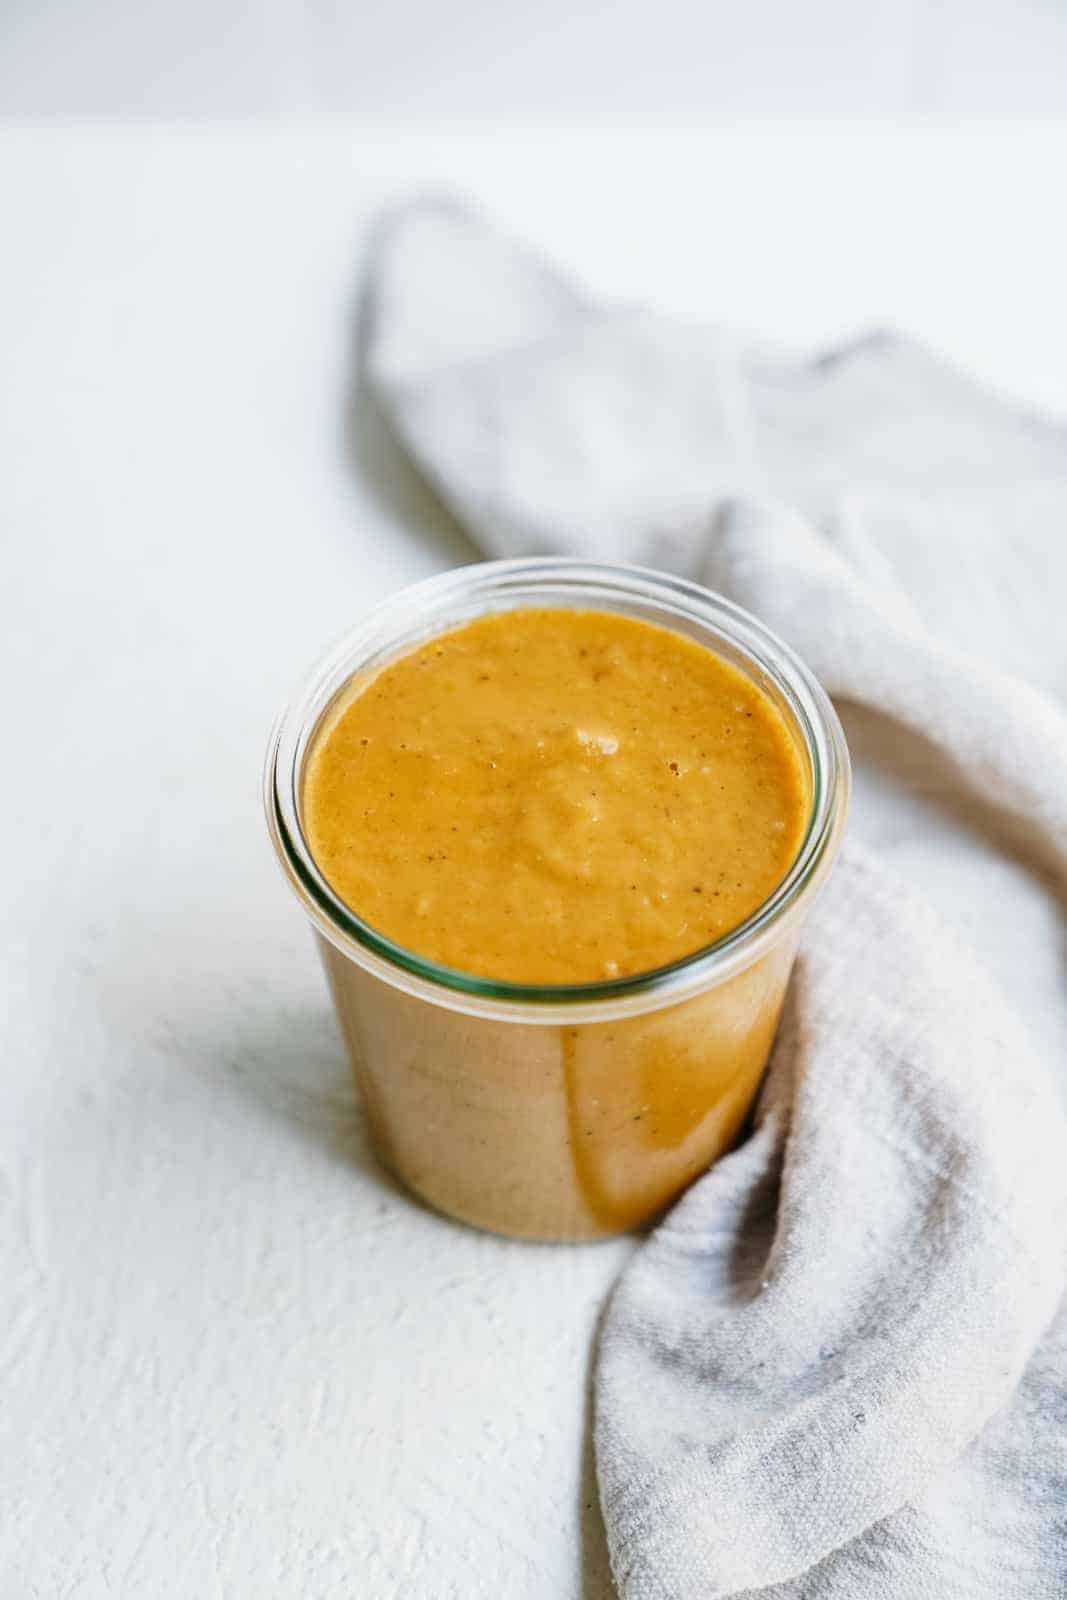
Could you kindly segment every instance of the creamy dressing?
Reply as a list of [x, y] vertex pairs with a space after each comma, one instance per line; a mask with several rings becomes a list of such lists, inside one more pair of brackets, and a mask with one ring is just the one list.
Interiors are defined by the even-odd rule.
[[371, 926], [423, 957], [479, 976], [528, 983], [576, 983], [650, 970], [706, 946], [749, 916], [784, 877], [799, 848], [811, 802], [807, 772], [790, 727], [768, 696], [734, 665], [684, 635], [627, 616], [594, 610], [527, 608], [489, 614], [437, 636], [345, 690], [320, 728], [305, 769], [302, 812], [311, 852], [333, 889]]

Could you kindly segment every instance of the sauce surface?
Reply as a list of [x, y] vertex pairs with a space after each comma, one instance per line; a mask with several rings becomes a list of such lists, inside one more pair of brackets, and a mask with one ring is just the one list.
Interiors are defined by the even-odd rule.
[[303, 821], [312, 854], [336, 893], [375, 929], [425, 958], [484, 977], [531, 983], [579, 983], [651, 970], [707, 945], [750, 915], [784, 877], [803, 838], [810, 803], [808, 777], [791, 729], [768, 697], [738, 669], [697, 642], [657, 625], [598, 610], [528, 608], [486, 615], [435, 637], [365, 679], [357, 676], [328, 713], [313, 742], [303, 781]]

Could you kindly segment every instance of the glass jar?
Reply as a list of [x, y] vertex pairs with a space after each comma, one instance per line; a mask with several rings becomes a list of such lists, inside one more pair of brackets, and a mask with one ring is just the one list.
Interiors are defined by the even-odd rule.
[[[270, 831], [279, 859], [316, 932], [341, 1027], [377, 1146], [386, 1162], [413, 1191], [442, 1212], [495, 1232], [541, 1240], [582, 1240], [628, 1230], [654, 1216], [736, 1140], [751, 1107], [773, 1042], [801, 926], [837, 852], [847, 810], [850, 766], [841, 726], [826, 694], [791, 650], [742, 609], [691, 582], [640, 568], [550, 558], [491, 562], [453, 571], [413, 586], [378, 607], [316, 666], [274, 728], [266, 763], [265, 798]], [[800, 850], [784, 880], [744, 923], [699, 951], [648, 973], [573, 985], [535, 985], [489, 980], [437, 965], [378, 933], [337, 897], [315, 865], [301, 823], [304, 760], [321, 719], [344, 687], [427, 639], [478, 615], [524, 606], [608, 609], [672, 628], [710, 647], [742, 670], [775, 702], [792, 733], [809, 779], [810, 813]]]

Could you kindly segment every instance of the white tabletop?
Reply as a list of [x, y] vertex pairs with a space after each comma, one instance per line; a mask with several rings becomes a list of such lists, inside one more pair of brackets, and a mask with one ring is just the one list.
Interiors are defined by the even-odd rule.
[[383, 200], [425, 185], [458, 185], [543, 241], [601, 289], [807, 344], [891, 321], [924, 335], [1010, 392], [1067, 414], [1067, 246], [1059, 206], [1067, 128], [636, 133], [109, 131], [62, 127], [8, 132], [0, 146], [0, 492], [2, 677], [6, 700], [5, 891], [0, 899], [5, 1037], [0, 1116], [2, 1348], [0, 1595], [88, 1600], [119, 1596], [408, 1600], [603, 1600], [609, 1592], [588, 1440], [587, 1378], [595, 1316], [630, 1244], [558, 1248], [506, 1244], [431, 1216], [393, 1186], [368, 1152], [310, 940], [272, 861], [259, 811], [259, 769], [269, 723], [288, 686], [329, 639], [395, 586], [474, 554], [352, 393], [360, 256], [368, 223]]

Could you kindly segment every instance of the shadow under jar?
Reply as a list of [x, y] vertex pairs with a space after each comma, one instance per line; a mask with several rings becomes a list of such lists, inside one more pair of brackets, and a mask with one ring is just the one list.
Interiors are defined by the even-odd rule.
[[[771, 1049], [802, 924], [838, 850], [848, 804], [849, 763], [841, 726], [823, 690], [793, 652], [746, 612], [695, 584], [645, 569], [552, 559], [488, 562], [427, 580], [380, 606], [320, 663], [278, 721], [268, 750], [264, 798], [277, 855], [315, 930], [344, 1036], [377, 1146], [388, 1164], [412, 1190], [443, 1213], [500, 1233], [540, 1240], [589, 1239], [626, 1231], [654, 1216], [735, 1141], [751, 1107]], [[341, 694], [433, 636], [489, 613], [529, 606], [614, 611], [669, 628], [709, 648], [741, 671], [771, 700], [786, 724], [805, 773], [809, 813], [799, 849], [783, 880], [746, 920], [709, 945], [654, 971], [576, 984], [526, 984], [487, 979], [436, 964], [377, 932], [340, 899], [320, 872], [307, 842], [301, 807], [306, 762], [317, 732]]]

